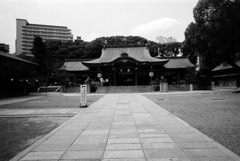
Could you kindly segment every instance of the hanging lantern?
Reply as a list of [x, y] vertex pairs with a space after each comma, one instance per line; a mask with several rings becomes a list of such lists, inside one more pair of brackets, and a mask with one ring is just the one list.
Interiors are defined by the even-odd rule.
[[164, 78], [163, 74], [162, 76], [161, 74], [161, 80], [165, 79]]
[[102, 73], [97, 73], [97, 77], [100, 78], [102, 77]]
[[150, 71], [149, 74], [150, 77], [153, 77], [154, 76], [154, 72]]

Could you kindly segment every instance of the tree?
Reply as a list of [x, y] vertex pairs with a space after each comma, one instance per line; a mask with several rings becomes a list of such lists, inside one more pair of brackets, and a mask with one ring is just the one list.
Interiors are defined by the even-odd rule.
[[171, 43], [163, 44], [163, 46], [162, 50], [163, 54], [167, 57], [177, 57], [180, 53], [180, 51], [182, 43], [178, 42], [173, 42]]
[[86, 49], [85, 58], [99, 58], [101, 55], [102, 49], [104, 46], [105, 45], [124, 45], [141, 44], [146, 44], [148, 43], [147, 39], [137, 36], [112, 36], [110, 37], [101, 37], [97, 38], [94, 40], [86, 44], [85, 49]]
[[41, 37], [37, 36], [34, 39], [33, 44], [32, 53], [34, 56], [34, 58], [35, 62], [39, 64], [39, 67], [40, 71], [39, 69], [40, 78], [45, 79], [43, 80], [40, 79], [40, 81], [44, 81], [47, 82], [48, 78], [48, 72], [46, 64], [47, 64], [49, 59], [48, 59], [49, 57], [46, 52], [46, 48], [43, 42]]
[[[32, 53], [34, 56], [36, 63], [38, 63], [40, 67], [39, 77], [40, 81], [43, 81], [48, 84], [56, 81], [61, 82], [59, 81], [58, 80], [58, 75], [62, 80], [62, 72], [60, 75], [59, 70], [62, 67], [62, 65], [63, 67], [65, 54], [67, 54], [67, 52], [64, 52], [61, 50], [60, 49], [62, 46], [63, 45], [61, 41], [51, 41], [43, 42], [41, 37], [35, 37], [33, 44]], [[62, 55], [58, 54], [60, 53], [60, 50]], [[43, 80], [40, 79], [42, 78]]]
[[101, 52], [103, 47], [103, 41], [107, 41], [108, 39], [109, 38], [101, 37], [100, 38], [96, 38], [96, 39], [86, 44], [85, 49], [86, 50], [85, 55], [81, 58], [99, 58], [101, 56]]
[[[181, 50], [183, 54], [183, 56], [187, 56], [191, 62], [191, 63], [195, 64], [197, 63], [197, 59], [198, 53], [197, 46], [201, 43], [199, 37], [200, 35], [196, 23], [192, 22], [193, 23], [190, 23], [186, 29], [184, 35], [185, 33], [185, 40], [183, 41]], [[207, 60], [209, 60], [208, 58]]]
[[183, 50], [185, 54], [201, 54], [206, 62], [204, 62], [212, 68], [217, 65], [223, 62], [226, 62], [231, 65], [234, 69], [240, 73], [240, 68], [235, 64], [240, 58], [236, 53], [240, 53], [240, 46], [237, 44], [240, 44], [240, 8], [228, 0], [199, 0], [199, 1], [193, 11], [194, 15], [195, 23], [191, 23], [188, 27], [185, 32], [185, 38]]
[[160, 51], [161, 56], [164, 57], [175, 57], [179, 56], [180, 52], [181, 54], [182, 43], [180, 42], [176, 42], [161, 44], [155, 42], [151, 42], [152, 45], [150, 47], [150, 53], [153, 57], [158, 56], [158, 55]]
[[196, 23], [192, 22], [191, 22], [186, 29], [184, 35], [185, 33], [185, 40], [184, 40], [182, 49], [183, 55], [188, 56], [196, 56], [198, 54], [196, 48], [197, 47], [196, 42], [197, 38], [198, 30]]
[[31, 62], [34, 62], [35, 60], [33, 56], [27, 55], [23, 53], [16, 56], [18, 57]]
[[69, 42], [58, 42], [58, 47], [59, 45], [58, 51], [56, 51], [56, 55], [54, 55], [60, 59], [64, 60], [65, 59], [78, 59], [84, 57], [86, 52], [85, 48], [86, 42], [82, 41], [73, 42], [67, 41]]
[[238, 6], [240, 9], [240, 0], [227, 0], [228, 2], [233, 4], [234, 5]]

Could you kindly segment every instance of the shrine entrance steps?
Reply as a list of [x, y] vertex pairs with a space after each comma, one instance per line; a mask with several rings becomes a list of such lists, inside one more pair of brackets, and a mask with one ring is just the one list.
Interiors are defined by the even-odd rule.
[[[154, 92], [154, 90], [153, 86], [145, 85], [147, 86], [98, 86], [96, 92], [90, 92], [93, 93], [139, 93]], [[78, 86], [72, 86], [74, 87], [70, 87], [66, 89], [66, 93], [80, 93], [80, 87]]]
[[153, 86], [145, 85], [147, 86], [104, 86], [98, 87], [96, 93], [141, 93], [150, 92], [154, 92], [154, 90]]
[[[159, 86], [158, 89], [156, 85], [150, 86], [151, 85], [147, 85], [145, 86], [97, 86], [96, 92], [90, 92], [93, 93], [138, 93], [155, 92], [159, 92]], [[174, 84], [176, 85], [170, 84], [172, 85], [168, 85], [168, 91], [188, 91], [189, 89], [189, 85], [179, 84]], [[80, 86], [74, 86], [66, 89], [66, 93], [80, 93]]]

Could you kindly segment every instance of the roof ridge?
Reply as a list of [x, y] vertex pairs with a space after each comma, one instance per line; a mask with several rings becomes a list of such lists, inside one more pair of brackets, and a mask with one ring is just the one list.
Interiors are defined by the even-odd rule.
[[149, 47], [149, 45], [147, 44], [128, 44], [126, 45], [104, 45], [103, 49], [110, 48], [125, 48], [138, 47]]

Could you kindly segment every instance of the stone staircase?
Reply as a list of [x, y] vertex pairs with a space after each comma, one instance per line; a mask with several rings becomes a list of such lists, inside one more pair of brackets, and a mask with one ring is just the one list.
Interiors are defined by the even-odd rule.
[[98, 87], [96, 93], [141, 93], [150, 92], [154, 92], [154, 90], [152, 86], [100, 86], [102, 87]]
[[80, 86], [72, 86], [74, 87], [69, 87], [66, 89], [66, 93], [80, 93]]
[[170, 84], [172, 85], [168, 85], [168, 90], [171, 91], [188, 91], [189, 89], [189, 83], [188, 85], [182, 84]]
[[61, 86], [49, 86], [47, 87], [39, 87], [37, 91], [38, 92], [59, 92], [61, 88]]
[[[145, 85], [147, 86], [99, 86], [97, 87], [97, 91], [94, 93], [142, 93], [151, 92], [155, 92], [153, 86]], [[189, 90], [188, 84], [188, 86], [183, 84], [179, 84], [173, 85], [173, 84], [168, 86], [168, 91], [185, 91]], [[80, 93], [80, 87], [78, 86], [73, 86], [75, 87], [70, 87], [66, 89], [66, 93]], [[155, 91], [158, 92], [160, 91]]]

